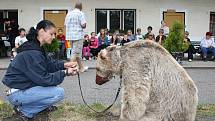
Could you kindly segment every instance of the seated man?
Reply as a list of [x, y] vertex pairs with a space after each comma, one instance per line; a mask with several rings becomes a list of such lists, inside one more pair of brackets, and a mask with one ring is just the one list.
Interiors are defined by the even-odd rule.
[[195, 50], [194, 46], [192, 45], [191, 41], [188, 36], [189, 36], [189, 32], [187, 31], [185, 31], [184, 36], [184, 42], [188, 44], [189, 46], [189, 48], [187, 49], [185, 53], [188, 53], [188, 61], [191, 62], [192, 62], [194, 52], [195, 53], [196, 53]]
[[208, 52], [212, 52], [212, 55], [211, 60], [214, 60], [215, 54], [215, 45], [214, 41], [211, 37], [212, 33], [211, 32], [207, 32], [206, 35], [206, 37], [201, 40], [201, 44], [200, 44], [203, 55], [203, 60], [206, 61]]

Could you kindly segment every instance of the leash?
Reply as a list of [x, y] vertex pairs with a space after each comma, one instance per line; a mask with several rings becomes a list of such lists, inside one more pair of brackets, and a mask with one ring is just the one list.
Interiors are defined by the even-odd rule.
[[88, 105], [84, 98], [82, 89], [81, 84], [80, 74], [78, 73], [77, 73], [79, 84], [79, 86], [81, 94], [82, 99], [84, 103], [88, 108], [97, 113], [100, 114], [104, 113], [112, 107], [116, 101], [119, 95], [121, 89], [122, 79], [122, 75], [120, 75], [120, 85], [117, 91], [116, 96], [112, 104], [102, 111], [98, 112], [100, 111], [97, 111]]

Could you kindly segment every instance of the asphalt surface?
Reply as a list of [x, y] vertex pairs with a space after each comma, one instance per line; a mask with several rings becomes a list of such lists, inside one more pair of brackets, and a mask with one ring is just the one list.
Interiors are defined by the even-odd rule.
[[[101, 103], [110, 104], [114, 100], [117, 90], [119, 86], [119, 77], [117, 77], [109, 82], [101, 86], [95, 84], [95, 69], [91, 69], [87, 72], [83, 73], [80, 75], [81, 79], [81, 84], [83, 91], [84, 96], [87, 102], [92, 103], [100, 102]], [[214, 68], [188, 68], [186, 69], [188, 73], [192, 78], [196, 84], [198, 88], [199, 92], [198, 91], [199, 97], [199, 103], [202, 104], [214, 104], [215, 102], [215, 79]], [[79, 87], [78, 83], [78, 79], [76, 75], [72, 77], [66, 77], [64, 81], [60, 86], [64, 88], [65, 90], [65, 99], [66, 101], [70, 101], [74, 103], [83, 103], [81, 96]], [[0, 84], [0, 98], [6, 99], [5, 98], [5, 93], [3, 93], [7, 88], [1, 82]], [[1, 81], [3, 77], [6, 71], [7, 70], [0, 70], [0, 79]], [[120, 102], [118, 98], [118, 103]]]

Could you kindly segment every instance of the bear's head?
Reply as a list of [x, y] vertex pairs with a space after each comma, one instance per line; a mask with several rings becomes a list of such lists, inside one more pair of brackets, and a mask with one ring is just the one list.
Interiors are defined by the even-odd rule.
[[115, 48], [117, 47], [109, 47], [106, 49], [101, 50], [99, 54], [98, 55], [98, 56], [96, 64], [96, 84], [101, 85], [107, 82], [111, 79], [112, 79], [113, 75], [119, 73], [120, 69], [121, 61], [119, 55], [120, 57], [120, 51]]

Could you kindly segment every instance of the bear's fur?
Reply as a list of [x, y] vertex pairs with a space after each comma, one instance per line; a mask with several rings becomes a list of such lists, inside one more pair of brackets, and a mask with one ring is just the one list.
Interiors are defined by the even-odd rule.
[[113, 74], [122, 75], [123, 80], [122, 89], [122, 102], [120, 120], [123, 121], [195, 121], [196, 110], [198, 102], [197, 89], [193, 81], [182, 66], [178, 64], [172, 56], [163, 47], [156, 43], [149, 40], [131, 42], [122, 47], [109, 47], [106, 49], [101, 51], [98, 56], [96, 68], [97, 70], [97, 76], [104, 78], [111, 78]]

